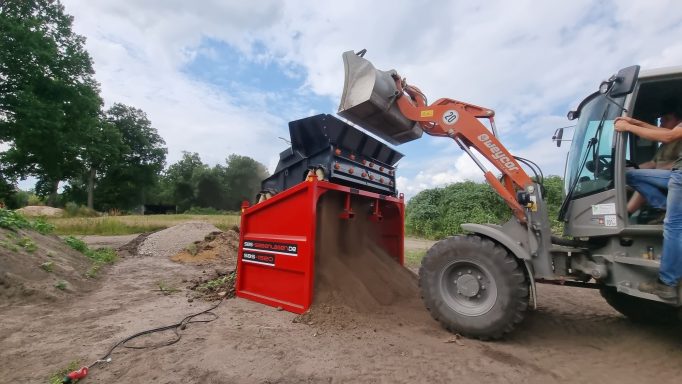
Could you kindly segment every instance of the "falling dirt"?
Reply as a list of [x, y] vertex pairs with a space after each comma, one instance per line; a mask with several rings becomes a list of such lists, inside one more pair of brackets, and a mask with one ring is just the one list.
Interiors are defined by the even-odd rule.
[[353, 200], [354, 219], [338, 219], [344, 203], [343, 196], [329, 193], [320, 199], [317, 210], [317, 221], [315, 281], [313, 304], [309, 311], [297, 318], [297, 322], [341, 329], [361, 323], [366, 323], [369, 317], [378, 312], [409, 311], [413, 308], [422, 313], [422, 308], [412, 305], [418, 298], [417, 276], [402, 266], [376, 243], [377, 236], [377, 224], [368, 219], [371, 209], [367, 200], [357, 199]]

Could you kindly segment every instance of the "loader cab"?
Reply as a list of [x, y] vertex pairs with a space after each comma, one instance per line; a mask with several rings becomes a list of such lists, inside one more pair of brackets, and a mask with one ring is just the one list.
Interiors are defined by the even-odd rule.
[[565, 221], [565, 235], [576, 237], [595, 237], [634, 232], [659, 233], [662, 226], [646, 224], [646, 206], [634, 217], [627, 214], [626, 203], [634, 191], [625, 184], [625, 170], [651, 160], [658, 149], [660, 143], [648, 141], [632, 134], [623, 134], [614, 131], [614, 121], [617, 116], [625, 115], [657, 125], [662, 101], [674, 97], [682, 101], [682, 67], [636, 72], [622, 74], [631, 77], [631, 89], [602, 89], [585, 98], [576, 110], [569, 113], [569, 117], [577, 120], [567, 161], [565, 177], [565, 199], [560, 218]]

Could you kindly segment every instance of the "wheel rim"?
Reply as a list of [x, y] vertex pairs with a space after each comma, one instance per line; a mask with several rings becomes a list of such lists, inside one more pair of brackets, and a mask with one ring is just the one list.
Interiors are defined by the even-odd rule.
[[493, 278], [489, 271], [484, 267], [468, 261], [455, 261], [446, 266], [442, 271], [439, 284], [440, 292], [446, 303], [450, 308], [459, 313], [466, 316], [479, 316], [488, 312], [495, 304], [497, 297], [497, 287]]

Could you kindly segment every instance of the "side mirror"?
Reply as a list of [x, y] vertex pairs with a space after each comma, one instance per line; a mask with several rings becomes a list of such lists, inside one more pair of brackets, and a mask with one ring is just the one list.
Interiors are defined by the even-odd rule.
[[639, 65], [634, 65], [620, 70], [615, 77], [613, 84], [610, 91], [610, 96], [614, 98], [621, 97], [631, 93], [634, 91], [635, 85], [638, 78], [640, 67]]
[[556, 130], [552, 138], [552, 140], [556, 142], [556, 146], [559, 147], [561, 146], [562, 139], [564, 130], [564, 128], [560, 128]]

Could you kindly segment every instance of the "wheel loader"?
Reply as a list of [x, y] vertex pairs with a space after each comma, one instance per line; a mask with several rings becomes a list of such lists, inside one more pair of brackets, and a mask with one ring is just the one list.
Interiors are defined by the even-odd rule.
[[[565, 223], [563, 236], [552, 236], [544, 192], [542, 172], [534, 162], [512, 155], [499, 140], [493, 110], [454, 99], [443, 98], [429, 104], [424, 93], [394, 70], [378, 70], [364, 58], [365, 50], [357, 52], [344, 52], [345, 83], [338, 114], [395, 146], [417, 139], [424, 134], [452, 139], [483, 172], [485, 179], [511, 209], [511, 219], [503, 224], [463, 224], [466, 235], [456, 235], [437, 242], [426, 254], [419, 270], [419, 284], [425, 306], [434, 318], [450, 331], [479, 339], [497, 339], [512, 331], [530, 307], [537, 307], [536, 283], [545, 283], [598, 289], [609, 305], [634, 321], [674, 321], [679, 320], [682, 292], [672, 301], [638, 290], [639, 283], [657, 279], [662, 247], [662, 224], [648, 224], [645, 207], [632, 216], [627, 213], [626, 204], [633, 191], [625, 183], [625, 171], [651, 159], [660, 144], [614, 130], [614, 118], [628, 115], [655, 125], [660, 112], [658, 108], [664, 99], [674, 97], [682, 101], [682, 67], [643, 71], [637, 66], [626, 67], [599, 85], [598, 90], [586, 97], [567, 117], [575, 123], [572, 140], [563, 139], [563, 129], [556, 130], [554, 137], [557, 147], [568, 140], [570, 147], [565, 168], [565, 197], [558, 217]], [[487, 160], [496, 169], [490, 170], [474, 153]]]

